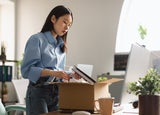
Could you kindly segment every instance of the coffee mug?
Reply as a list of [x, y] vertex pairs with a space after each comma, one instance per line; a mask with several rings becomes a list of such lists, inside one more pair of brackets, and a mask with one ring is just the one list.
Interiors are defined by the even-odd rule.
[[95, 108], [98, 113], [99, 111], [101, 115], [112, 115], [113, 111], [114, 102], [114, 98], [99, 98], [99, 99], [95, 101]]

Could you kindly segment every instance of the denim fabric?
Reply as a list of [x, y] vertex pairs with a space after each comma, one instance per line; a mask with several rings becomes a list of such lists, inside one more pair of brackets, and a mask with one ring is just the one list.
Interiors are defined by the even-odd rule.
[[50, 112], [53, 111], [57, 111], [58, 109], [58, 86], [56, 85], [48, 85], [44, 86], [44, 85], [39, 87], [31, 86], [33, 85], [29, 84], [26, 96], [26, 114], [29, 115], [37, 115]]

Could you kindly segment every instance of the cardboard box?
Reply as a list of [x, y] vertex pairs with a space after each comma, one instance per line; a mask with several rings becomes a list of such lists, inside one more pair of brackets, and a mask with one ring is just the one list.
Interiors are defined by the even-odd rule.
[[109, 89], [109, 85], [115, 82], [117, 82], [122, 80], [124, 79], [113, 78], [102, 82], [100, 82], [96, 83], [93, 85], [86, 83], [67, 83], [59, 83], [59, 109], [63, 111], [74, 112], [72, 111], [83, 110], [88, 111], [92, 113], [95, 111], [95, 100], [98, 100], [98, 98], [106, 97], [110, 97]]

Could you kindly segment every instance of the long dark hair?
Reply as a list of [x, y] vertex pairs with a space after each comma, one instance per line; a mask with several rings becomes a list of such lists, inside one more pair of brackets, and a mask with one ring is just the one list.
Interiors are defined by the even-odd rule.
[[[51, 21], [51, 17], [54, 15], [56, 18], [57, 19], [62, 16], [67, 15], [65, 14], [70, 14], [72, 18], [72, 22], [73, 21], [73, 17], [72, 13], [70, 9], [65, 7], [66, 6], [60, 5], [58, 6], [57, 6], [51, 10], [51, 11], [47, 17], [45, 22], [42, 28], [41, 32], [45, 33], [43, 32], [54, 30], [53, 23]], [[64, 46], [61, 48], [62, 52], [66, 52], [67, 48], [67, 33], [69, 32], [65, 33], [62, 37], [62, 38], [64, 42]]]

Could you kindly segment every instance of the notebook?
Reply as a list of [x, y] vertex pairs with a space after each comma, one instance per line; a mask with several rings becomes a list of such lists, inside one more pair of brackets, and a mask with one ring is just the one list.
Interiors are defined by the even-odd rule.
[[78, 65], [74, 65], [74, 68], [73, 66], [72, 70], [82, 77], [84, 80], [93, 85], [96, 81], [91, 77], [93, 69], [93, 66], [92, 65], [80, 64], [76, 64]]

